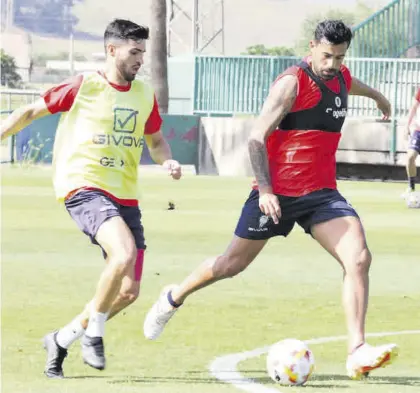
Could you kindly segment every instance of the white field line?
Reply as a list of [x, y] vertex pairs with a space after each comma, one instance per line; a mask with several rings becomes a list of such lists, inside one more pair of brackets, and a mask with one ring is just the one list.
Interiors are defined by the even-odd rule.
[[[217, 379], [223, 382], [230, 384], [239, 389], [251, 393], [279, 393], [278, 388], [271, 388], [255, 382], [251, 379], [244, 377], [237, 369], [237, 365], [244, 360], [259, 356], [268, 352], [270, 346], [267, 346], [249, 351], [238, 353], [225, 355], [217, 358], [210, 364], [209, 369], [210, 373]], [[322, 337], [305, 340], [306, 343], [311, 345], [327, 343], [346, 340], [348, 336], [334, 336], [330, 337]], [[366, 335], [368, 337], [380, 337], [415, 334], [420, 334], [420, 330], [407, 330], [409, 331], [387, 332], [371, 333]]]

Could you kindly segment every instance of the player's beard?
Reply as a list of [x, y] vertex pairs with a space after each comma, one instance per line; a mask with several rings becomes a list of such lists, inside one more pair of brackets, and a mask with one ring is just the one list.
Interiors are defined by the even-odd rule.
[[314, 65], [313, 69], [316, 75], [322, 79], [325, 80], [330, 80], [337, 76], [339, 71], [340, 70], [332, 69], [320, 69], [315, 66]]
[[121, 63], [117, 65], [117, 67], [119, 70], [123, 78], [128, 82], [132, 82], [136, 77], [138, 70], [139, 69], [135, 70], [132, 68], [135, 66], [129, 66], [121, 62]]
[[318, 76], [325, 80], [330, 80], [334, 78], [338, 75], [339, 70], [333, 69], [328, 69], [324, 70], [321, 70], [318, 74]]

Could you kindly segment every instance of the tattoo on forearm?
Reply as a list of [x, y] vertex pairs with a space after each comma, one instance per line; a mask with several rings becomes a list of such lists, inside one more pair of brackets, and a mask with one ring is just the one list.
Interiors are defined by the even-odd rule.
[[249, 142], [248, 146], [252, 168], [255, 175], [258, 186], [261, 187], [270, 186], [271, 184], [268, 161], [265, 144], [252, 138]]
[[269, 97], [264, 105], [260, 118], [260, 123], [257, 127], [261, 126], [265, 130], [263, 137], [260, 132], [256, 132], [259, 137], [252, 138], [249, 140], [248, 147], [250, 157], [251, 165], [259, 187], [271, 186], [271, 182], [268, 159], [266, 150], [265, 141], [269, 134], [277, 127], [293, 106], [294, 101], [296, 97], [296, 86], [294, 85], [286, 91], [278, 91], [276, 95]]

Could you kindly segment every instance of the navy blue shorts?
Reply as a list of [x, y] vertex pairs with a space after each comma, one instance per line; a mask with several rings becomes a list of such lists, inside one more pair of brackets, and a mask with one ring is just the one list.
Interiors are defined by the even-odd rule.
[[258, 190], [252, 190], [244, 206], [235, 231], [236, 236], [247, 239], [260, 240], [268, 239], [275, 236], [282, 236], [286, 237], [292, 230], [296, 222], [303, 228], [306, 233], [311, 234], [311, 229], [313, 225], [339, 217], [350, 216], [359, 217], [354, 209], [347, 201], [337, 190], [329, 189], [322, 189], [300, 197], [289, 197], [278, 195], [282, 213], [282, 215], [278, 224], [274, 224], [271, 218], [263, 214], [259, 207], [259, 194]]
[[121, 216], [131, 231], [135, 240], [137, 249], [145, 249], [144, 229], [141, 223], [141, 213], [138, 206], [125, 206], [118, 203], [99, 190], [83, 190], [78, 192], [65, 201], [65, 205], [68, 212], [78, 226], [80, 230], [86, 234], [90, 239], [92, 243], [98, 245], [98, 243], [95, 238], [99, 227], [108, 219], [115, 216]]
[[417, 130], [412, 133], [412, 134], [409, 145], [409, 149], [415, 150], [416, 152], [420, 154], [420, 130]]

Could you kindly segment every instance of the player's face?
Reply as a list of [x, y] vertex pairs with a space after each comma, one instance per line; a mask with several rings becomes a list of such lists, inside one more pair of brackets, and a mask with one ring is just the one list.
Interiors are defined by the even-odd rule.
[[346, 43], [334, 45], [324, 40], [318, 41], [311, 41], [310, 46], [312, 58], [312, 66], [316, 74], [321, 78], [327, 80], [333, 79], [338, 74], [348, 48], [348, 44]]
[[117, 46], [115, 52], [115, 64], [118, 70], [124, 79], [129, 82], [133, 81], [144, 62], [144, 54], [146, 50], [146, 45], [145, 40], [133, 41], [134, 40], [129, 40]]

